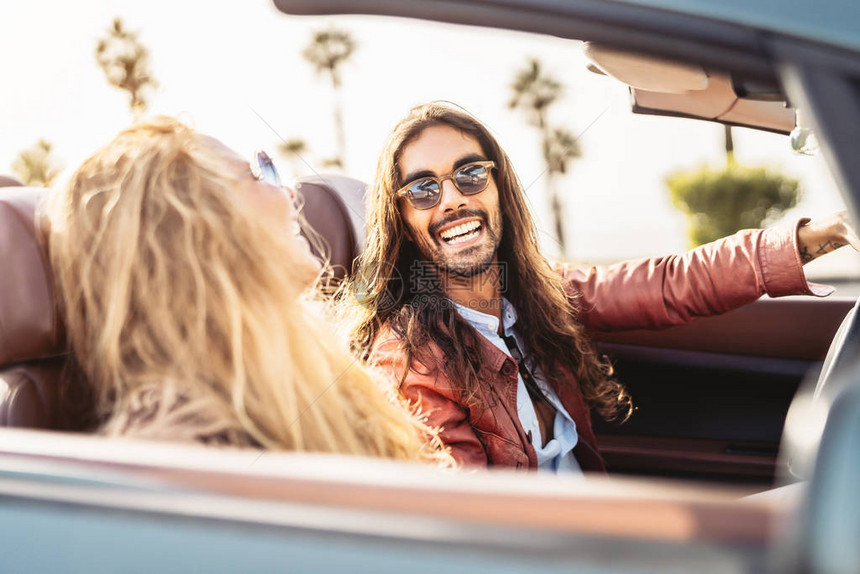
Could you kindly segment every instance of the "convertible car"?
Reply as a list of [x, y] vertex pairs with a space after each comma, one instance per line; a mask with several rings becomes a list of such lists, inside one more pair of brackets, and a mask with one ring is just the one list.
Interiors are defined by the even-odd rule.
[[[725, 315], [665, 331], [597, 334], [598, 344], [613, 359], [618, 377], [631, 389], [639, 408], [626, 425], [598, 425], [598, 441], [610, 471], [607, 477], [560, 477], [495, 471], [450, 473], [408, 465], [345, 457], [224, 450], [101, 438], [77, 433], [69, 396], [57, 384], [65, 363], [63, 333], [38, 235], [40, 190], [0, 188], [0, 465], [0, 572], [204, 571], [393, 572], [572, 572], [857, 573], [860, 569], [860, 371], [860, 335], [852, 298], [762, 300]], [[274, 0], [279, 11], [297, 15], [372, 14], [510, 29], [582, 41], [593, 70], [627, 84], [633, 111], [750, 127], [785, 134], [787, 143], [799, 109], [812, 128], [855, 223], [860, 215], [860, 9], [847, 0], [800, 2], [718, 0], [460, 0], [456, 1]], [[308, 219], [328, 239], [333, 260], [345, 275], [361, 247], [360, 184], [346, 177], [303, 180]]]

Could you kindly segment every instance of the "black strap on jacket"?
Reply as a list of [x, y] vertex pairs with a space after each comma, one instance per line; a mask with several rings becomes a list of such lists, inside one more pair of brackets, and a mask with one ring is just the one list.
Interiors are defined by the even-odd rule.
[[519, 367], [519, 372], [523, 379], [527, 391], [533, 403], [544, 402], [548, 402], [548, 400], [539, 387], [531, 372], [525, 364], [524, 357], [515, 339], [512, 335], [501, 335], [512, 356], [516, 361]]

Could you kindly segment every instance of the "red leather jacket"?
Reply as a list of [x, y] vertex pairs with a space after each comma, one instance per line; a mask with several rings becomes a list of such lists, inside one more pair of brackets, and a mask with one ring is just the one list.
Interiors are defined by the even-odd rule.
[[[793, 225], [763, 230], [748, 230], [677, 256], [639, 260], [584, 271], [565, 267], [558, 268], [568, 289], [579, 294], [579, 318], [590, 331], [612, 331], [634, 329], [657, 329], [686, 323], [697, 317], [719, 314], [753, 301], [766, 293], [772, 297], [797, 294], [828, 295], [833, 289], [807, 283], [797, 249], [797, 228], [809, 220], [801, 220]], [[537, 469], [537, 456], [519, 421], [516, 404], [518, 366], [515, 361], [484, 338], [480, 338], [483, 357], [479, 378], [490, 383], [475, 389], [472, 404], [487, 405], [483, 409], [469, 408], [458, 401], [454, 386], [443, 370], [431, 370], [416, 361], [407, 367], [397, 339], [390, 330], [382, 329], [372, 349], [370, 361], [398, 383], [405, 372], [401, 393], [427, 415], [429, 423], [441, 429], [440, 436], [463, 466], [498, 466]], [[603, 471], [604, 467], [591, 426], [590, 413], [574, 376], [570, 372], [556, 390], [560, 400], [574, 420], [580, 440], [574, 451], [582, 470]], [[439, 365], [445, 364], [441, 349], [431, 343], [430, 349]]]

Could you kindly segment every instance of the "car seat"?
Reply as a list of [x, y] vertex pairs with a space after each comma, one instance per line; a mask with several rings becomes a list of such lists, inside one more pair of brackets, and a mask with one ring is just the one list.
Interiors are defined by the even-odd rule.
[[0, 188], [0, 427], [24, 427], [48, 429], [57, 429], [63, 426], [58, 407], [67, 356], [65, 350], [64, 338], [50, 277], [50, 267], [37, 233], [37, 207], [47, 192], [43, 189], [20, 187]]
[[11, 176], [4, 175], [0, 174], [0, 187], [18, 187], [23, 186], [23, 183]]
[[306, 220], [317, 234], [324, 240], [326, 252], [321, 254], [315, 247], [315, 254], [319, 257], [328, 259], [333, 271], [333, 279], [338, 282], [352, 273], [354, 259], [364, 250], [365, 236], [365, 215], [364, 196], [367, 186], [359, 180], [339, 175], [315, 175], [298, 180], [295, 187], [304, 200], [302, 211]]

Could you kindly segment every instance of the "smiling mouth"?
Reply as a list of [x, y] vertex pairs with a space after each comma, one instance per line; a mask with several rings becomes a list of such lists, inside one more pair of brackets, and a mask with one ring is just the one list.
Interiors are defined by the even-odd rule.
[[446, 243], [450, 245], [454, 245], [468, 241], [478, 236], [482, 228], [482, 223], [477, 220], [454, 226], [439, 233], [440, 238]]

